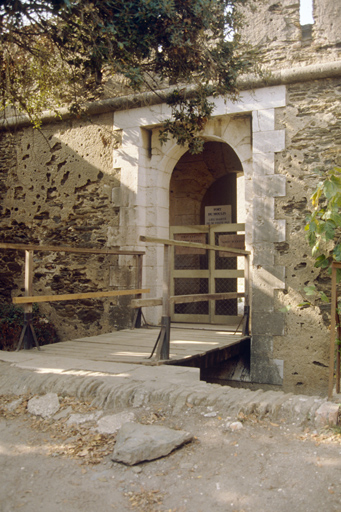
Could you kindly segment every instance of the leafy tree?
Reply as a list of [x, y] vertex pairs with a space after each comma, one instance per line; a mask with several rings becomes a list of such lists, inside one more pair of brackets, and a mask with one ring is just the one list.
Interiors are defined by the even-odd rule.
[[105, 84], [111, 79], [122, 82], [135, 92], [150, 90], [157, 94], [160, 88], [174, 86], [167, 100], [172, 109], [173, 119], [168, 121], [161, 131], [161, 140], [165, 141], [172, 134], [180, 144], [188, 143], [192, 152], [198, 152], [203, 148], [199, 135], [214, 109], [211, 97], [237, 93], [236, 81], [239, 74], [251, 68], [253, 59], [250, 49], [242, 45], [237, 31], [242, 21], [238, 8], [243, 4], [251, 4], [251, 0], [0, 0], [0, 89], [3, 112], [11, 106], [16, 111], [27, 113], [35, 124], [39, 127], [41, 111], [67, 104], [74, 113], [80, 115], [85, 101], [100, 98]]

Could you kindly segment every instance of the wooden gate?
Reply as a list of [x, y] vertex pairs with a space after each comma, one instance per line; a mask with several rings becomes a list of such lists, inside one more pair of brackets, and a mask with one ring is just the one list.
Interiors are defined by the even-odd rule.
[[[237, 257], [232, 253], [211, 250], [182, 247], [173, 247], [171, 262], [171, 296], [184, 295], [238, 293], [238, 297], [230, 299], [214, 299], [197, 302], [180, 304], [174, 303], [171, 308], [171, 322], [203, 323], [210, 324], [222, 324], [238, 326], [244, 314], [244, 296], [245, 287], [244, 264], [244, 257]], [[215, 225], [177, 226], [170, 227], [170, 238], [176, 240], [228, 247], [238, 249], [244, 249], [245, 243], [245, 224], [219, 224]]]

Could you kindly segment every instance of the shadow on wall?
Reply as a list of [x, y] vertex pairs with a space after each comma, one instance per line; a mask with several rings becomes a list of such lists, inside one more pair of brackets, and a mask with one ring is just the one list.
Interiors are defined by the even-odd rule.
[[[103, 116], [97, 123], [81, 122], [66, 122], [44, 128], [43, 134], [29, 128], [13, 134], [2, 133], [2, 148], [5, 155], [0, 175], [0, 195], [2, 210], [0, 225], [2, 242], [81, 247], [113, 247], [118, 238], [121, 199], [125, 195], [132, 196], [132, 191], [121, 183], [121, 170], [113, 167], [113, 151], [119, 144], [110, 130], [110, 116]], [[38, 294], [72, 293], [134, 287], [136, 277], [134, 257], [125, 257], [125, 266], [118, 269], [118, 256], [86, 255], [52, 253], [35, 253], [34, 268], [34, 292]], [[117, 300], [87, 300], [47, 304], [42, 307], [56, 326], [61, 339], [106, 332], [129, 325], [130, 321], [129, 297]], [[21, 295], [23, 291], [23, 252], [1, 251], [0, 256], [3, 271], [0, 276], [0, 300], [9, 302], [12, 295]]]

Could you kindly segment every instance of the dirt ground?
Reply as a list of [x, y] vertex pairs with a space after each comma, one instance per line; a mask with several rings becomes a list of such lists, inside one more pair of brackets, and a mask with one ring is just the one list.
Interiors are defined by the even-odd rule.
[[[176, 415], [164, 404], [132, 410], [140, 423], [162, 425], [191, 432], [196, 440], [161, 459], [131, 467], [112, 462], [111, 458], [116, 436], [95, 433], [90, 423], [67, 427], [66, 418], [47, 420], [31, 416], [26, 409], [28, 397], [23, 397], [14, 410], [9, 411], [8, 407], [16, 397], [2, 396], [0, 400], [0, 511], [5, 512], [20, 510], [27, 512], [100, 512], [224, 512], [341, 512], [341, 428], [317, 433], [301, 426], [250, 417], [228, 418], [220, 416], [219, 411], [189, 406], [186, 411]], [[61, 399], [61, 410], [84, 413], [94, 411], [90, 404], [67, 396]], [[233, 432], [227, 423], [239, 419], [244, 427]]]

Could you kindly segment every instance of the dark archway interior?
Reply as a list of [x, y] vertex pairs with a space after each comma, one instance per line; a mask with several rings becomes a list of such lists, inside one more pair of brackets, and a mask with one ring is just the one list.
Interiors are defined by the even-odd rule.
[[170, 183], [170, 225], [175, 226], [205, 224], [205, 206], [232, 205], [232, 222], [236, 222], [237, 194], [236, 187], [237, 175], [243, 172], [241, 163], [235, 152], [228, 144], [208, 140], [205, 144], [203, 153], [196, 155], [192, 155], [188, 152], [183, 155], [174, 168]]

